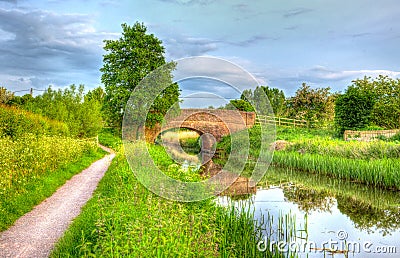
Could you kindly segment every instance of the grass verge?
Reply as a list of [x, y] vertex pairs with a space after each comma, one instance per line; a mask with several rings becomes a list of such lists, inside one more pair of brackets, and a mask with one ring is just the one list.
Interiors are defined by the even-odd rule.
[[38, 175], [27, 178], [23, 185], [15, 184], [10, 188], [0, 194], [0, 231], [7, 229], [9, 227], [20, 217], [31, 210], [34, 206], [53, 194], [57, 189], [73, 176], [89, 166], [90, 164], [104, 156], [106, 152], [100, 149], [87, 152], [79, 159], [75, 162], [72, 162], [52, 171], [48, 170], [45, 172]]

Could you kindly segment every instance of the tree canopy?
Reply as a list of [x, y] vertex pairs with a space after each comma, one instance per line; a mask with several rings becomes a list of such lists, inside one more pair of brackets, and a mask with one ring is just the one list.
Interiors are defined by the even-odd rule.
[[[104, 107], [109, 123], [114, 126], [121, 127], [126, 104], [132, 92], [145, 76], [159, 67], [166, 64], [162, 42], [152, 34], [147, 34], [147, 28], [141, 23], [136, 22], [133, 26], [122, 24], [122, 37], [116, 40], [105, 40], [104, 50], [107, 52], [104, 56], [103, 61], [103, 67], [99, 70], [103, 73], [101, 79], [105, 86], [106, 93]], [[149, 116], [150, 124], [153, 125], [157, 122], [161, 122], [164, 114], [168, 110], [172, 103], [178, 102], [179, 92], [178, 84], [172, 84], [172, 79], [170, 82], [171, 86], [164, 90], [160, 96], [154, 102]], [[174, 69], [174, 63], [169, 63], [173, 68]]]
[[339, 97], [336, 103], [335, 112], [336, 117], [335, 122], [336, 126], [340, 132], [342, 132], [347, 129], [355, 130], [365, 128], [369, 126], [376, 126], [389, 129], [399, 128], [400, 124], [400, 79], [394, 79], [381, 75], [376, 78], [366, 77], [352, 81], [352, 85], [350, 85], [344, 94]]
[[318, 126], [325, 126], [334, 120], [334, 114], [335, 100], [337, 96], [336, 94], [332, 94], [329, 87], [325, 88], [319, 88], [313, 89], [304, 82], [301, 87], [297, 90], [295, 96], [290, 98], [287, 100], [288, 114], [289, 117], [297, 119], [302, 119], [313, 122], [313, 125]]
[[[267, 86], [257, 86], [253, 93], [251, 89], [244, 90], [240, 98], [243, 100], [254, 103], [256, 105], [256, 109], [260, 113], [267, 115], [272, 115], [272, 113], [277, 116], [281, 116], [285, 110], [285, 96], [282, 90], [276, 88], [272, 88]], [[266, 102], [265, 95], [268, 96], [269, 104]]]

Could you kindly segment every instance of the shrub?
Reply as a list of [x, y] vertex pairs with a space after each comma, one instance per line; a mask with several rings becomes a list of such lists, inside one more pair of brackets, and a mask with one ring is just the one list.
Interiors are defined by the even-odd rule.
[[67, 126], [65, 123], [49, 119], [40, 115], [35, 114], [19, 109], [19, 108], [0, 105], [0, 137], [10, 137], [13, 139], [19, 138], [28, 133], [33, 134], [37, 136], [42, 135], [54, 135], [69, 136], [69, 131]]

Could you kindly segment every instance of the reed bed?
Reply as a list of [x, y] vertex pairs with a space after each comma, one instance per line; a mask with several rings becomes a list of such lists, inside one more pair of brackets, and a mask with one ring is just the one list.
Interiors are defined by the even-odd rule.
[[274, 153], [273, 163], [279, 166], [288, 167], [318, 174], [323, 174], [341, 179], [350, 180], [363, 183], [369, 185], [378, 186], [387, 188], [400, 189], [400, 163], [399, 159], [388, 159], [388, 158], [373, 160], [352, 159], [325, 155], [291, 152], [279, 151]]
[[353, 159], [360, 159], [369, 160], [373, 159], [400, 158], [400, 144], [398, 144], [391, 142], [378, 141], [368, 142], [351, 141], [347, 142], [340, 140], [334, 140], [326, 138], [317, 138], [312, 139], [300, 140], [295, 141], [284, 150], [289, 151], [298, 151], [313, 154], [318, 154], [322, 155]]

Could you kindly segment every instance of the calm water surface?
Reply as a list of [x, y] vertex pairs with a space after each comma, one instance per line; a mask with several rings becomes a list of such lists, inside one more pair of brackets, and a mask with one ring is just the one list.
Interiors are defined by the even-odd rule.
[[[254, 208], [256, 220], [262, 220], [263, 215], [271, 214], [276, 219], [285, 214], [290, 214], [295, 218], [297, 230], [306, 228], [306, 232], [300, 232], [304, 239], [297, 238], [291, 246], [300, 248], [299, 257], [400, 257], [400, 192], [389, 191], [363, 186], [355, 183], [339, 181], [319, 176], [312, 176], [294, 171], [285, 171], [276, 169], [273, 171], [269, 171], [267, 177], [255, 194], [251, 194], [247, 199], [233, 200], [228, 197], [219, 197], [217, 202], [223, 205], [230, 201], [237, 205], [250, 205]], [[354, 252], [341, 252], [332, 253], [326, 250], [328, 248], [343, 251], [347, 249]]]

